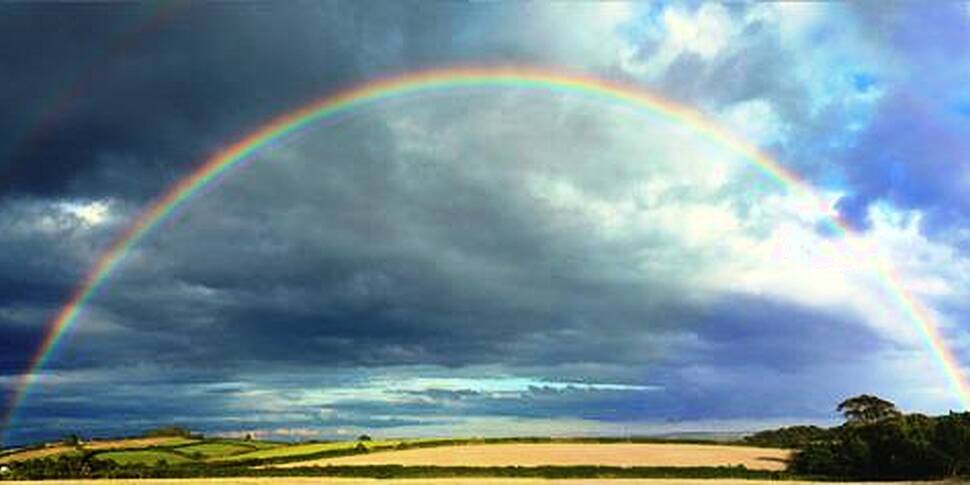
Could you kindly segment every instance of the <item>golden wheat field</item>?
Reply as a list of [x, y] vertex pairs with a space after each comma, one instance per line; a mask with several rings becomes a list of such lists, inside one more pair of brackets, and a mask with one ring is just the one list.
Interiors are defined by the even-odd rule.
[[[321, 484], [344, 485], [516, 485], [554, 485], [558, 484], [611, 485], [688, 485], [694, 483], [702, 483], [708, 485], [775, 485], [779, 483], [775, 481], [732, 479], [705, 479], [701, 480], [681, 479], [560, 479], [550, 480], [526, 478], [446, 478], [424, 479], [376, 479], [309, 477], [281, 477], [277, 478], [236, 478], [105, 480], [90, 481], [80, 480], [25, 481], [18, 484], [53, 485], [247, 485], [300, 485]], [[879, 485], [921, 484], [922, 485], [943, 484], [948, 482], [879, 482]], [[781, 483], [792, 485], [822, 484], [831, 482], [787, 481]], [[840, 485], [862, 485], [863, 482], [839, 482]]]
[[563, 466], [586, 465], [619, 466], [723, 466], [743, 465], [749, 469], [772, 470], [783, 470], [790, 455], [789, 450], [735, 446], [679, 444], [627, 443], [590, 444], [578, 443], [540, 443], [536, 444], [490, 444], [440, 447], [385, 451], [356, 455], [290, 463], [281, 466], [285, 467], [323, 465], [385, 465], [390, 464], [440, 466], [535, 466], [550, 465]]

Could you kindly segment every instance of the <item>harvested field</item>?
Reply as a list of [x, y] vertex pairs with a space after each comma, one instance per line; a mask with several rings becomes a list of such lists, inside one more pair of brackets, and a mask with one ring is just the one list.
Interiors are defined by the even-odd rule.
[[59, 445], [46, 447], [21, 451], [0, 457], [0, 464], [23, 460], [48, 457], [56, 456], [62, 453], [71, 452], [75, 451], [73, 447]]
[[743, 465], [749, 469], [770, 470], [784, 470], [790, 454], [788, 450], [735, 446], [680, 444], [617, 443], [600, 444], [578, 443], [542, 443], [538, 444], [496, 444], [449, 446], [375, 452], [366, 454], [322, 459], [290, 463], [278, 466], [284, 467], [326, 465], [359, 465], [464, 466], [537, 466], [546, 465], [563, 466], [586, 465], [617, 466], [724, 466]]
[[[367, 479], [345, 478], [280, 477], [282, 478], [223, 478], [201, 479], [149, 479], [127, 480], [99, 480], [95, 481], [71, 480], [25, 481], [16, 483], [28, 485], [226, 485], [301, 485], [322, 484], [345, 485], [536, 485], [567, 485], [572, 484], [595, 485], [688, 485], [697, 481], [672, 479], [557, 479], [553, 480], [501, 478], [435, 479]], [[775, 481], [724, 479], [708, 479], [701, 482], [707, 485], [775, 485], [779, 483]], [[948, 482], [878, 482], [879, 485], [908, 484], [932, 485], [936, 484], [943, 485]], [[831, 484], [832, 482], [786, 481], [781, 483], [788, 485]], [[841, 485], [863, 485], [863, 482], [837, 482]]]
[[142, 448], [146, 448], [156, 446], [180, 446], [194, 443], [200, 441], [194, 439], [179, 437], [149, 437], [145, 438], [140, 438], [113, 440], [94, 440], [84, 444], [83, 448], [87, 450], [103, 450], [125, 448], [125, 449]]

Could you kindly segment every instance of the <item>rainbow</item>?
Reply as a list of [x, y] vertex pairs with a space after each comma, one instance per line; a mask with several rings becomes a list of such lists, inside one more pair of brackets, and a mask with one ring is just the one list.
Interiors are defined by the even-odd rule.
[[[818, 208], [826, 217], [826, 223], [841, 236], [851, 235], [854, 231], [828, 207], [809, 184], [752, 145], [726, 131], [694, 110], [632, 85], [585, 76], [523, 67], [463, 67], [420, 71], [367, 82], [319, 99], [276, 118], [215, 154], [187, 176], [177, 182], [143, 211], [100, 257], [73, 292], [69, 300], [50, 323], [46, 336], [19, 382], [9, 406], [3, 429], [9, 429], [14, 420], [16, 410], [21, 406], [38, 374], [58, 346], [59, 341], [78, 319], [86, 303], [96, 294], [135, 246], [163, 221], [173, 216], [174, 211], [187, 203], [204, 188], [232, 169], [238, 167], [267, 145], [316, 122], [366, 106], [401, 96], [467, 89], [510, 88], [576, 94], [597, 101], [625, 105], [683, 126], [744, 158], [788, 190], [805, 192], [818, 202]], [[941, 365], [942, 369], [965, 407], [970, 409], [970, 393], [958, 362], [946, 345], [929, 311], [905, 287], [898, 273], [886, 263], [879, 263], [878, 268], [889, 290]]]
[[50, 95], [40, 103], [43, 108], [36, 117], [36, 122], [27, 126], [21, 137], [15, 140], [9, 159], [15, 162], [29, 155], [30, 150], [64, 118], [70, 113], [72, 107], [79, 101], [103, 85], [100, 81], [111, 69], [119, 59], [124, 59], [128, 53], [138, 47], [142, 41], [150, 35], [163, 29], [179, 11], [189, 5], [185, 0], [171, 0], [151, 3], [147, 2], [138, 4], [139, 9], [144, 8], [149, 11], [149, 15], [121, 31], [105, 51], [96, 57], [89, 63], [82, 65], [82, 69], [74, 76], [74, 80], [63, 89]]

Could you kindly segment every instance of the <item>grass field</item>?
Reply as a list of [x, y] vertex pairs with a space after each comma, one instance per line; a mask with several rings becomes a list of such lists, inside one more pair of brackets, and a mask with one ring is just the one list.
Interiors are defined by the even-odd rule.
[[182, 464], [194, 461], [184, 456], [164, 450], [152, 450], [140, 450], [112, 451], [98, 454], [96, 458], [113, 460], [121, 465], [154, 465], [158, 462], [163, 460], [170, 465]]
[[232, 443], [248, 446], [254, 449], [259, 450], [270, 449], [293, 445], [291, 443], [267, 441], [251, 440], [225, 440], [224, 438], [223, 442]]
[[295, 462], [279, 466], [284, 467], [326, 465], [354, 465], [473, 466], [491, 467], [502, 466], [541, 466], [545, 465], [564, 466], [589, 465], [612, 466], [676, 466], [680, 467], [701, 466], [726, 466], [743, 465], [749, 469], [762, 470], [784, 470], [790, 452], [786, 450], [736, 446], [680, 444], [613, 443], [603, 444], [571, 443], [542, 443], [538, 444], [499, 444], [469, 445], [382, 451], [350, 456], [325, 458], [316, 460]]
[[[67, 453], [90, 452], [97, 452], [96, 457], [103, 459], [111, 459], [123, 465], [136, 464], [152, 465], [157, 461], [163, 459], [170, 464], [178, 464], [196, 461], [234, 461], [256, 459], [298, 457], [326, 451], [351, 450], [357, 445], [355, 441], [339, 442], [293, 444], [274, 442], [220, 438], [202, 440], [179, 437], [153, 437], [94, 441], [86, 443], [79, 448], [57, 444], [34, 449], [27, 449], [0, 456], [0, 464], [37, 458], [54, 457]], [[372, 446], [393, 446], [401, 441], [374, 441]]]
[[220, 459], [235, 455], [257, 451], [257, 447], [248, 445], [244, 443], [240, 443], [229, 441], [214, 441], [178, 447], [177, 450], [182, 453], [205, 460]]

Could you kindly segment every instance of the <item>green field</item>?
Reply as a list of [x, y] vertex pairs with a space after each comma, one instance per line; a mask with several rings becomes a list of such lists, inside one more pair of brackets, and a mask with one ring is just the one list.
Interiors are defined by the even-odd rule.
[[100, 452], [95, 455], [101, 459], [110, 459], [124, 465], [135, 464], [145, 464], [150, 465], [161, 459], [165, 459], [170, 464], [179, 464], [192, 462], [225, 460], [235, 456], [270, 450], [288, 446], [282, 443], [248, 440], [218, 439], [203, 440], [193, 439], [174, 439], [161, 445], [152, 447], [148, 449], [125, 449]]
[[257, 450], [271, 449], [291, 445], [292, 443], [270, 441], [248, 440], [221, 440], [224, 442], [237, 444], [250, 447]]
[[123, 466], [132, 465], [142, 465], [153, 466], [159, 462], [164, 460], [168, 465], [173, 465], [189, 463], [193, 461], [189, 458], [167, 450], [161, 449], [150, 449], [146, 450], [132, 450], [103, 452], [96, 455], [98, 459], [109, 459], [114, 461]]
[[193, 438], [179, 437], [173, 437], [166, 440], [158, 446], [169, 447], [176, 447], [194, 444], [202, 442], [200, 439]]
[[211, 441], [175, 448], [179, 452], [195, 459], [207, 460], [218, 459], [250, 452], [257, 451], [258, 447], [240, 442], [226, 441]]

